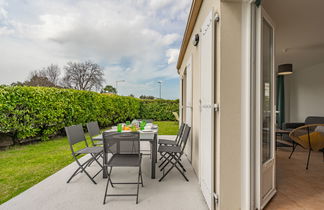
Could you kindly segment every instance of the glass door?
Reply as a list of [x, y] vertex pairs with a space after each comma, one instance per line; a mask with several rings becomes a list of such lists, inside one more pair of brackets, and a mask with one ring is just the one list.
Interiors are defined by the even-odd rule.
[[266, 13], [263, 8], [259, 8], [257, 15], [257, 62], [257, 89], [256, 93], [257, 103], [257, 109], [256, 114], [257, 118], [256, 135], [256, 176], [257, 180], [256, 187], [256, 200], [258, 209], [263, 209], [264, 207], [270, 200], [276, 192], [275, 185], [275, 119], [274, 86], [275, 79], [274, 62], [274, 28], [270, 17]]

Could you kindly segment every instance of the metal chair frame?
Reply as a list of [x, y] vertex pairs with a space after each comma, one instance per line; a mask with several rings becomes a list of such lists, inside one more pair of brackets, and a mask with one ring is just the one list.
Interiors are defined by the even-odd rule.
[[[136, 196], [136, 204], [138, 204], [139, 188], [140, 183], [141, 184], [143, 188], [144, 186], [141, 167], [142, 155], [140, 152], [140, 136], [138, 132], [129, 132], [125, 133], [111, 132], [106, 132], [108, 133], [103, 133], [103, 139], [104, 153], [112, 152], [110, 148], [112, 145], [117, 144], [116, 149], [116, 151], [113, 151], [113, 155], [108, 162], [107, 165], [104, 165], [108, 173], [108, 178], [106, 186], [103, 204], [106, 204], [106, 197], [113, 196]], [[112, 168], [114, 167], [139, 167], [138, 176], [138, 181], [136, 182], [112, 182], [111, 178]], [[115, 184], [137, 184], [137, 190], [136, 194], [132, 193], [133, 194], [107, 194], [109, 186], [109, 182], [113, 188]], [[134, 158], [138, 155], [139, 162], [137, 166], [130, 164], [131, 165], [124, 164], [116, 165], [110, 163], [114, 160], [115, 156], [117, 158], [122, 156], [123, 155], [133, 155]], [[129, 141], [131, 140], [133, 141], [133, 145], [137, 144], [138, 149], [135, 153], [127, 154], [120, 154], [120, 145], [119, 145], [121, 141]], [[114, 140], [118, 135], [118, 141]], [[106, 155], [104, 155], [104, 158], [107, 158]], [[110, 169], [108, 172], [108, 167], [110, 167]], [[133, 151], [133, 146], [132, 149]]]
[[94, 138], [94, 137], [99, 135], [101, 134], [99, 126], [97, 121], [93, 121], [91, 122], [90, 122], [86, 124], [88, 132], [89, 133], [92, 144], [94, 146], [103, 145], [102, 140], [100, 141], [92, 139]]
[[184, 172], [186, 172], [182, 164], [181, 163], [181, 158], [184, 153], [184, 150], [190, 133], [191, 127], [187, 126], [186, 124], [182, 135], [180, 140], [180, 144], [177, 146], [160, 146], [159, 150], [160, 154], [164, 152], [165, 153], [169, 154], [169, 157], [165, 159], [166, 163], [161, 170], [164, 172], [165, 167], [170, 164], [171, 164], [171, 166], [167, 171], [166, 173], [163, 173], [163, 175], [159, 180], [159, 182], [162, 181], [173, 168], [176, 168], [185, 179], [187, 181], [189, 181], [187, 177], [185, 176]]
[[[68, 180], [67, 183], [69, 183], [72, 179], [74, 177], [78, 174], [84, 172], [90, 179], [94, 184], [98, 184], [94, 181], [94, 179], [103, 169], [103, 168], [102, 164], [98, 161], [98, 157], [102, 156], [102, 153], [103, 149], [98, 147], [89, 147], [85, 137], [82, 125], [72, 125], [74, 126], [65, 127], [65, 129], [69, 142], [70, 147], [72, 154], [73, 157], [78, 165], [79, 166]], [[86, 169], [93, 161], [97, 162], [101, 169], [93, 176], [89, 176], [91, 175], [86, 171]], [[83, 154], [90, 154], [91, 156], [90, 158], [83, 163], [81, 163], [77, 157]], [[73, 145], [83, 141], [84, 141], [86, 147], [77, 151], [75, 151]]]
[[[180, 144], [180, 140], [184, 130], [184, 128], [186, 124], [184, 123], [182, 123], [180, 127], [176, 137], [175, 140], [169, 140], [165, 141], [164, 139], [164, 142], [161, 138], [159, 141], [159, 145], [165, 145], [174, 146], [178, 146]], [[166, 157], [167, 156], [163, 153], [161, 153], [161, 156], [159, 160], [165, 159]], [[158, 166], [160, 167], [166, 162], [164, 161]]]

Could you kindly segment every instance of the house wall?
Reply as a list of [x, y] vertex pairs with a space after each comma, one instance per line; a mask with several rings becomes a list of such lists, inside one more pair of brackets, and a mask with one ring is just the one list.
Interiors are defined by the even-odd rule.
[[[189, 42], [181, 67], [179, 70], [180, 74], [182, 75], [191, 56], [192, 56], [192, 76], [193, 80], [192, 85], [193, 85], [192, 100], [193, 98], [192, 105], [192, 147], [192, 165], [197, 176], [199, 177], [199, 140], [200, 132], [199, 134], [200, 126], [200, 73], [201, 75], [200, 66], [200, 44], [196, 47], [192, 45], [192, 42]], [[212, 0], [204, 0], [201, 7], [193, 32], [191, 37], [200, 32], [200, 28], [209, 12], [213, 9], [216, 11], [218, 1]]]
[[[237, 1], [204, 0], [200, 12], [191, 37], [200, 32], [200, 28], [205, 18], [212, 9], [220, 14], [220, 21], [217, 27], [216, 56], [216, 67], [215, 72], [217, 76], [216, 87], [216, 100], [220, 105], [220, 112], [216, 116], [216, 123], [215, 127], [217, 140], [216, 144], [217, 150], [216, 154], [218, 162], [215, 163], [219, 169], [216, 174], [217, 183], [216, 190], [219, 195], [219, 209], [231, 209], [229, 210], [241, 209], [241, 146], [242, 136], [241, 109], [242, 77], [241, 73], [242, 69], [242, 32], [241, 28], [242, 22], [242, 1]], [[189, 42], [180, 70], [180, 74], [184, 71], [186, 64], [192, 54], [193, 88], [193, 100], [192, 151], [192, 166], [199, 177], [199, 149], [200, 109], [200, 74], [202, 74], [200, 67], [200, 46], [195, 47]]]
[[219, 45], [220, 47], [218, 91], [218, 98], [220, 106], [220, 112], [218, 117], [219, 127], [218, 135], [219, 141], [218, 152], [220, 156], [219, 161], [219, 193], [221, 198], [220, 203], [220, 209], [229, 209], [233, 210], [237, 209], [241, 209], [241, 141], [242, 137], [241, 132], [241, 106], [242, 72], [242, 30], [241, 25], [243, 24], [242, 17], [242, 2], [225, 1], [221, 1], [220, 6], [220, 36]]
[[287, 116], [286, 117], [286, 121], [293, 122], [303, 122], [307, 116], [324, 116], [324, 80], [323, 82], [324, 74], [324, 63], [319, 64], [302, 69], [296, 69], [292, 75], [286, 76], [285, 80], [286, 96], [286, 102], [288, 107], [286, 109]]

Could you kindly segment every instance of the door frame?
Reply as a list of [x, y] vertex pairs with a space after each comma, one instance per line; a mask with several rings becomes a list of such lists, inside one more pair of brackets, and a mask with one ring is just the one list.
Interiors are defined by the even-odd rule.
[[[253, 81], [255, 90], [253, 95], [255, 108], [254, 120], [255, 120], [253, 128], [254, 134], [254, 149], [255, 153], [254, 160], [254, 173], [253, 175], [255, 179], [253, 187], [254, 187], [254, 207], [262, 209], [267, 205], [271, 198], [275, 195], [276, 191], [276, 172], [275, 135], [275, 94], [276, 82], [275, 77], [276, 73], [275, 68], [275, 25], [270, 17], [263, 8], [262, 5], [256, 9], [255, 17], [256, 31], [255, 35], [256, 45], [255, 43], [256, 51], [256, 57], [255, 76]], [[272, 153], [271, 155], [271, 159], [264, 163], [262, 163], [262, 137], [261, 139], [262, 132], [261, 128], [263, 114], [261, 101], [262, 79], [262, 49], [261, 45], [262, 29], [262, 21], [265, 20], [271, 27], [273, 31], [272, 44], [273, 42], [272, 57], [272, 65], [271, 86], [272, 84], [271, 93], [272, 100], [271, 107], [271, 139], [272, 137], [271, 148]], [[272, 180], [273, 188], [262, 198], [262, 171], [273, 166], [272, 175]]]

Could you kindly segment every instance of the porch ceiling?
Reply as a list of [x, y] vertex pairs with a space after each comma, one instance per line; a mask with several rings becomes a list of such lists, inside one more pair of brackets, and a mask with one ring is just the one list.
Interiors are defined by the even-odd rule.
[[263, 6], [275, 23], [276, 31], [276, 54], [277, 64], [288, 63], [292, 63], [294, 66], [294, 70], [303, 69], [317, 64], [324, 63], [324, 29], [323, 25], [324, 15], [323, 11], [324, 5], [324, 0], [298, 0], [300, 1], [292, 0], [263, 0]]

